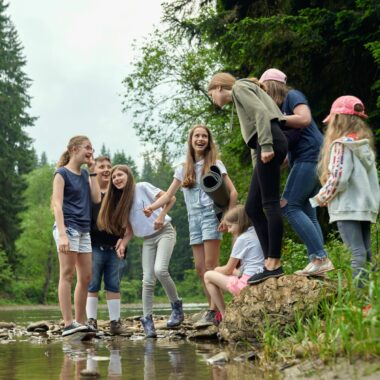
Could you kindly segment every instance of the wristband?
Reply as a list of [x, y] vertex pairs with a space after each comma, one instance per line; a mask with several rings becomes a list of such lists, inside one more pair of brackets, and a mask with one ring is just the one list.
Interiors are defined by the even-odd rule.
[[90, 173], [89, 176], [92, 177], [97, 176], [97, 173]]

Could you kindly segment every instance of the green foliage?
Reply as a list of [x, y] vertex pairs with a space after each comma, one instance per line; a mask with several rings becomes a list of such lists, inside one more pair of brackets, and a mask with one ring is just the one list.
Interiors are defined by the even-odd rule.
[[54, 220], [50, 207], [50, 203], [52, 187], [52, 180], [54, 169], [50, 166], [46, 165], [36, 169], [26, 176], [28, 186], [24, 193], [25, 204], [27, 209], [20, 214], [22, 232], [16, 243], [17, 254], [19, 258], [19, 266], [17, 272], [17, 281], [13, 283], [12, 293], [17, 301], [26, 300], [29, 302], [46, 303], [52, 291], [55, 296], [55, 291], [50, 288], [58, 282], [58, 266], [56, 249], [54, 240], [52, 234], [52, 228]]
[[133, 64], [133, 72], [125, 78], [123, 82], [126, 89], [124, 97], [124, 111], [133, 113], [136, 132], [144, 142], [152, 143], [159, 147], [168, 142], [175, 145], [184, 140], [188, 130], [195, 122], [205, 122], [210, 115], [213, 108], [205, 90], [207, 78], [219, 67], [214, 50], [204, 46], [197, 46], [186, 40], [176, 33], [171, 33], [170, 30], [164, 32], [156, 30], [141, 48], [141, 56]]
[[121, 298], [123, 303], [127, 303], [134, 302], [141, 300], [142, 288], [142, 281], [140, 280], [134, 279], [132, 280], [122, 280], [121, 285]]
[[188, 269], [184, 271], [184, 280], [177, 284], [177, 290], [180, 296], [181, 297], [185, 297], [186, 301], [199, 301], [199, 299], [204, 299], [204, 293], [202, 285], [200, 280], [195, 270], [193, 269]]
[[31, 146], [31, 139], [27, 136], [25, 128], [33, 125], [34, 119], [27, 114], [30, 104], [30, 98], [27, 92], [30, 85], [30, 81], [23, 71], [26, 63], [15, 27], [6, 13], [8, 5], [4, 1], [0, 0], [0, 149], [1, 153], [0, 160], [0, 249], [7, 253], [8, 261], [14, 270], [17, 264], [17, 257], [14, 250], [14, 243], [20, 232], [19, 226], [20, 220], [17, 215], [23, 208], [22, 192], [25, 188], [24, 174], [29, 172], [36, 163], [35, 153]]
[[11, 266], [9, 265], [7, 256], [5, 252], [1, 250], [0, 251], [0, 290], [1, 288], [0, 294], [0, 298], [3, 299], [5, 295], [4, 293], [8, 292], [13, 275]]

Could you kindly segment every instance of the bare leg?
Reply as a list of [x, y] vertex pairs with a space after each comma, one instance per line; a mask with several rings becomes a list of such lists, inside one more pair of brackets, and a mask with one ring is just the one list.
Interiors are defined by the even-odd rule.
[[221, 313], [223, 319], [224, 317], [225, 309], [225, 305], [224, 300], [223, 291], [227, 291], [226, 283], [228, 282], [229, 276], [223, 274], [212, 270], [206, 272], [204, 277], [205, 281], [205, 285], [211, 297], [212, 301], [216, 306]]
[[74, 295], [75, 315], [76, 321], [82, 324], [84, 324], [86, 320], [86, 309], [87, 291], [91, 278], [91, 272], [92, 268], [91, 265], [92, 255], [89, 253], [82, 253], [77, 255], [76, 265], [77, 273], [77, 281]]
[[60, 307], [61, 311], [64, 321], [65, 326], [69, 326], [73, 320], [72, 314], [71, 291], [72, 282], [75, 269], [76, 259], [78, 253], [74, 252], [70, 252], [66, 253], [59, 252], [60, 275], [58, 287], [58, 294]]

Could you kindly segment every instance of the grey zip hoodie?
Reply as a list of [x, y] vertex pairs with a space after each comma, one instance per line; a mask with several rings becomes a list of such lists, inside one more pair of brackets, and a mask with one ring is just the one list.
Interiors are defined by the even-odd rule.
[[[330, 217], [330, 223], [335, 221], [344, 220], [367, 221], [375, 223], [378, 214], [380, 203], [380, 189], [374, 153], [370, 147], [368, 139], [356, 140], [347, 137], [336, 140], [331, 144], [330, 153], [335, 143], [343, 144], [344, 148], [343, 159], [339, 161], [340, 169], [339, 180], [335, 189], [329, 189], [328, 181], [324, 187], [322, 187], [317, 196], [310, 200], [311, 204], [315, 207], [317, 204], [315, 198], [318, 197], [328, 203], [328, 209]], [[334, 163], [336, 169], [336, 159], [330, 155], [329, 171], [332, 172], [331, 168]]]

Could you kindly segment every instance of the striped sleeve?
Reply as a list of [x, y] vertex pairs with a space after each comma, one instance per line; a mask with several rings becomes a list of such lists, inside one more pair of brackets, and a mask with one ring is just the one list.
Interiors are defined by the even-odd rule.
[[329, 170], [329, 175], [327, 181], [323, 187], [319, 191], [318, 197], [321, 203], [327, 203], [332, 200], [335, 196], [338, 188], [342, 179], [343, 173], [344, 149], [344, 144], [338, 142], [334, 144], [330, 153]]

